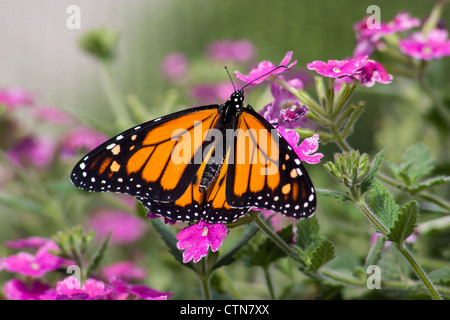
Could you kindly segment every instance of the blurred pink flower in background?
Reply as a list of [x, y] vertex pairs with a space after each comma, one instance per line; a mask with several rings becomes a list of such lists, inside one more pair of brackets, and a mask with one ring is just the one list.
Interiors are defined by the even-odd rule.
[[28, 284], [21, 280], [17, 279], [12, 279], [5, 282], [3, 289], [5, 295], [8, 300], [41, 300], [40, 296], [44, 294], [50, 289], [49, 285], [37, 279]]
[[49, 252], [49, 250], [59, 250], [58, 246], [51, 240], [49, 240], [39, 248], [35, 254], [33, 254], [26, 252], [22, 252], [2, 258], [0, 258], [0, 270], [5, 270], [33, 277], [39, 277], [44, 275], [48, 272], [58, 269], [65, 261], [63, 258], [56, 256]]
[[81, 150], [81, 152], [86, 152], [90, 151], [102, 143], [107, 140], [107, 136], [104, 134], [87, 127], [77, 127], [68, 132], [63, 138], [61, 144], [61, 157], [64, 159], [69, 159], [75, 155]]
[[218, 40], [210, 43], [207, 47], [206, 52], [208, 57], [212, 60], [223, 62], [229, 60], [239, 62], [248, 62], [255, 56], [256, 50], [252, 42], [245, 40]]
[[36, 106], [33, 111], [34, 117], [38, 119], [47, 121], [56, 124], [63, 125], [67, 125], [72, 123], [73, 122], [73, 118], [67, 113], [61, 110], [54, 107], [48, 106]]
[[17, 87], [12, 87], [5, 89], [0, 89], [0, 105], [6, 106], [7, 110], [13, 110], [19, 106], [24, 105], [30, 105], [33, 103], [33, 99], [31, 93], [21, 88]]
[[7, 151], [7, 155], [12, 162], [17, 165], [29, 165], [34, 166], [40, 168], [44, 168], [48, 166], [51, 162], [54, 156], [57, 144], [52, 138], [41, 136], [28, 136], [23, 139], [15, 146], [11, 149]]
[[258, 64], [257, 68], [253, 69], [249, 72], [248, 76], [242, 74], [238, 71], [234, 72], [235, 76], [240, 80], [248, 83], [252, 82], [250, 86], [254, 86], [262, 82], [268, 78], [272, 76], [286, 72], [290, 70], [297, 64], [297, 60], [294, 60], [291, 64], [290, 62], [293, 56], [293, 51], [288, 51], [285, 56], [282, 60], [279, 65], [282, 66], [286, 66], [286, 68], [279, 68], [274, 71], [274, 69], [278, 67], [269, 61], [263, 61]]
[[196, 85], [191, 88], [189, 92], [190, 97], [196, 101], [201, 104], [215, 104], [219, 101], [221, 103], [227, 100], [233, 92], [232, 84], [228, 81], [224, 81], [219, 83], [213, 84], [208, 84]]
[[109, 279], [118, 278], [122, 279], [126, 281], [137, 280], [142, 280], [146, 278], [147, 272], [146, 270], [142, 268], [137, 266], [131, 261], [121, 261], [102, 267], [102, 273], [105, 278], [109, 280]]
[[450, 55], [450, 41], [448, 38], [448, 31], [444, 29], [439, 29], [437, 28], [432, 30], [425, 36], [422, 32], [417, 32], [412, 34], [406, 39], [399, 41], [399, 47], [404, 53], [413, 57], [420, 60], [425, 60], [438, 59], [444, 56]]
[[187, 57], [183, 54], [178, 52], [174, 52], [165, 56], [161, 64], [161, 72], [165, 77], [173, 82], [177, 83], [182, 81], [186, 77], [188, 73], [188, 61]]
[[143, 219], [139, 217], [119, 210], [99, 209], [93, 215], [89, 217], [87, 222], [88, 228], [94, 230], [96, 234], [96, 237], [102, 241], [112, 231], [110, 242], [112, 244], [126, 245], [134, 242], [141, 238], [147, 229], [147, 225]]

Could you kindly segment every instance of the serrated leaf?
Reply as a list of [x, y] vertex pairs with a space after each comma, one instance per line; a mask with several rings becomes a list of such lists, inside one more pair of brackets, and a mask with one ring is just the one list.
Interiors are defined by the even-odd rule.
[[324, 196], [326, 197], [335, 199], [342, 202], [351, 200], [350, 196], [347, 194], [340, 192], [332, 190], [324, 189], [316, 189], [316, 192], [318, 196]]
[[371, 210], [372, 210], [383, 225], [389, 229], [393, 226], [397, 218], [399, 210], [399, 207], [394, 200], [387, 189], [378, 181], [373, 181], [373, 187], [370, 191], [366, 197], [366, 201]]
[[402, 162], [398, 169], [400, 169], [399, 173], [405, 180], [406, 184], [410, 185], [415, 184], [418, 178], [424, 176], [428, 174], [433, 170], [434, 166], [434, 162], [431, 156], [431, 152], [425, 144], [421, 143], [417, 143], [408, 148], [402, 156]]
[[428, 274], [430, 280], [435, 284], [437, 284], [450, 285], [450, 267], [442, 267], [444, 268], [440, 268], [433, 271]]
[[174, 256], [175, 260], [179, 262], [183, 265], [192, 269], [193, 269], [192, 263], [186, 263], [188, 264], [183, 263], [183, 259], [182, 252], [176, 247], [177, 241], [176, 236], [172, 230], [165, 224], [159, 219], [151, 219], [151, 223], [152, 223], [155, 229], [160, 235], [162, 239], [168, 247], [170, 253]]
[[449, 182], [450, 182], [450, 176], [438, 176], [431, 178], [414, 185], [408, 187], [408, 191], [415, 193], [424, 189]]
[[378, 152], [374, 157], [370, 166], [369, 172], [368, 173], [364, 179], [361, 185], [361, 189], [362, 193], [364, 193], [368, 191], [372, 186], [375, 176], [381, 165], [382, 160], [384, 156], [384, 154], [387, 149], [387, 147], [385, 147], [385, 148]]
[[87, 267], [86, 276], [89, 277], [92, 273], [99, 266], [101, 261], [103, 257], [110, 239], [112, 232], [110, 232], [106, 237], [94, 255], [89, 262]]
[[234, 256], [254, 237], [259, 230], [260, 229], [256, 226], [252, 226], [250, 230], [245, 235], [238, 243], [236, 246], [235, 246], [219, 259], [214, 265], [212, 269], [213, 270], [230, 264], [235, 261], [235, 260]]
[[389, 240], [398, 244], [398, 245], [402, 245], [405, 240], [414, 232], [418, 220], [419, 214], [419, 204], [415, 201], [410, 201], [403, 206], [394, 225], [390, 230], [388, 237]]
[[314, 252], [312, 256], [311, 263], [308, 268], [308, 270], [315, 272], [316, 271], [326, 263], [334, 258], [336, 254], [335, 252], [335, 248], [331, 241], [325, 238], [319, 246]]
[[308, 251], [312, 246], [314, 250], [323, 240], [323, 236], [320, 233], [320, 227], [316, 216], [313, 216], [307, 219], [299, 220], [296, 224], [297, 229], [296, 242], [297, 246], [304, 251]]

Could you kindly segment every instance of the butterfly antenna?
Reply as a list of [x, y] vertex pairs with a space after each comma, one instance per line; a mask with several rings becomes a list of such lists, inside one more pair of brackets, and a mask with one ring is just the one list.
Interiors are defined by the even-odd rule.
[[226, 65], [225, 67], [224, 67], [228, 75], [233, 87], [235, 93], [236, 89], [234, 83], [231, 76], [230, 75], [229, 71]]
[[254, 79], [250, 82], [244, 85], [240, 90], [241, 91], [246, 87], [250, 85], [254, 82], [264, 77], [280, 68], [287, 68], [287, 66], [281, 65], [279, 66], [278, 66], [272, 70]]

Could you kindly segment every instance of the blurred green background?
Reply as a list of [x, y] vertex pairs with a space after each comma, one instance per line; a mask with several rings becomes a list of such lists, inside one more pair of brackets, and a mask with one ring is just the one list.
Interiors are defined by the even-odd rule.
[[[105, 27], [120, 33], [120, 42], [113, 70], [123, 93], [137, 95], [156, 117], [166, 112], [161, 107], [169, 92], [180, 89], [161, 76], [161, 61], [170, 52], [180, 52], [186, 54], [192, 67], [197, 69], [196, 77], [201, 81], [222, 81], [228, 78], [222, 66], [205, 62], [205, 47], [212, 41], [222, 39], [246, 39], [252, 41], [257, 50], [257, 61], [270, 60], [277, 65], [287, 51], [293, 50], [298, 68], [306, 69], [306, 64], [314, 60], [342, 59], [351, 56], [356, 42], [352, 26], [364, 17], [368, 6], [379, 5], [381, 12], [381, 22], [392, 20], [399, 11], [407, 10], [412, 16], [422, 18], [429, 13], [435, 2], [418, 0], [385, 0], [381, 1], [331, 0], [309, 1], [275, 0], [229, 0], [225, 1], [177, 0], [89, 0], [79, 1], [57, 0], [26, 1], [2, 0], [0, 4], [0, 87], [19, 86], [33, 93], [37, 102], [42, 105], [50, 105], [105, 124], [113, 118], [101, 82], [98, 61], [81, 51], [77, 43], [83, 34], [94, 28]], [[395, 79], [400, 86], [376, 86], [370, 89], [360, 88], [353, 98], [354, 102], [365, 99], [367, 108], [356, 127], [357, 133], [350, 138], [351, 145], [363, 152], [376, 152], [388, 144], [393, 151], [386, 154], [387, 160], [398, 161], [402, 150], [416, 141], [424, 141], [436, 157], [448, 156], [448, 151], [439, 150], [441, 139], [448, 140], [448, 135], [438, 139], [434, 130], [429, 133], [421, 124], [427, 109], [415, 93], [401, 91], [401, 79]], [[364, 255], [370, 245], [348, 240], [359, 236], [368, 239], [373, 231], [362, 217], [349, 205], [332, 206], [328, 199], [318, 206], [329, 209], [321, 222], [322, 230], [342, 250]], [[450, 58], [437, 62], [433, 67], [437, 89], [442, 92], [449, 92]], [[12, 211], [0, 206], [0, 244], [16, 235], [11, 228]], [[81, 8], [81, 30], [70, 30], [66, 27], [67, 7], [75, 3]], [[330, 188], [330, 180], [321, 165], [308, 169], [317, 188]], [[154, 274], [150, 282], [167, 286], [178, 267], [173, 265], [174, 270]], [[325, 144], [319, 151], [325, 154], [324, 161], [331, 160], [335, 146]], [[172, 258], [168, 257], [161, 263], [149, 258], [151, 273]], [[175, 103], [181, 108], [193, 102], [181, 94]], [[251, 89], [247, 102], [258, 109], [270, 101], [251, 101]], [[448, 7], [442, 17], [450, 22]], [[39, 235], [50, 236], [54, 230], [44, 231]], [[162, 245], [154, 239], [156, 247]], [[113, 134], [115, 128], [107, 128]], [[347, 226], [346, 219], [353, 220]], [[243, 74], [249, 70], [240, 70]], [[148, 244], [142, 247], [146, 251]], [[183, 292], [177, 292], [179, 298]]]

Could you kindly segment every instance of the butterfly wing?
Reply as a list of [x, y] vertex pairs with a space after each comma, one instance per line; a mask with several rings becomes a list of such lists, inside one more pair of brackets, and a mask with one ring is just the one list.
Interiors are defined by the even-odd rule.
[[[145, 123], [125, 131], [104, 143], [95, 149], [77, 163], [72, 172], [71, 179], [75, 186], [88, 191], [104, 192], [105, 191], [125, 193], [136, 197], [146, 205], [152, 202], [172, 202], [181, 198], [186, 195], [202, 163], [200, 159], [207, 144], [203, 138], [207, 130], [216, 126], [220, 117], [218, 110], [219, 105], [210, 105], [180, 111]], [[201, 200], [196, 193], [191, 200], [192, 205]]]
[[234, 139], [234, 155], [230, 156], [234, 163], [228, 165], [226, 188], [226, 200], [230, 206], [239, 208], [250, 207], [275, 211], [296, 219], [305, 218], [314, 213], [316, 206], [316, 194], [310, 178], [294, 150], [282, 136], [261, 116], [249, 106], [239, 116]]

